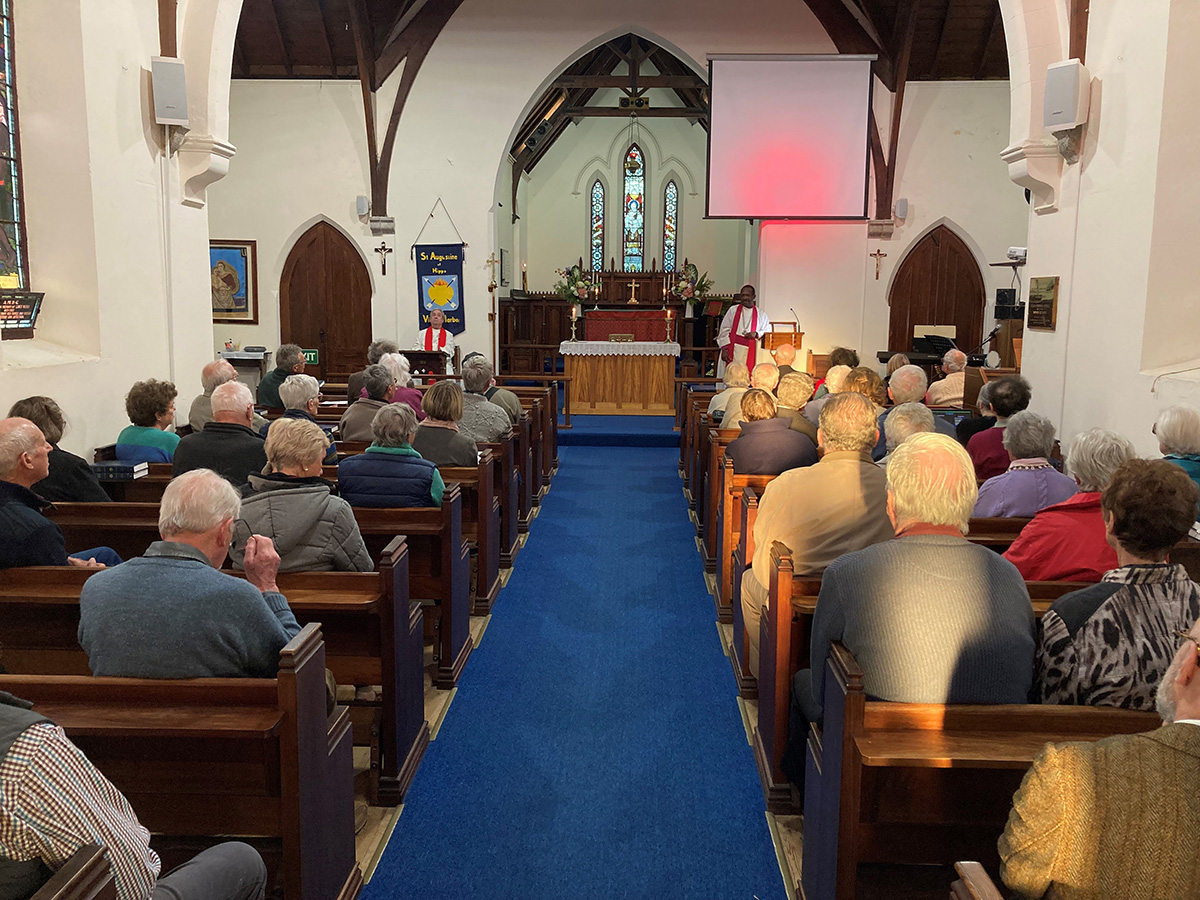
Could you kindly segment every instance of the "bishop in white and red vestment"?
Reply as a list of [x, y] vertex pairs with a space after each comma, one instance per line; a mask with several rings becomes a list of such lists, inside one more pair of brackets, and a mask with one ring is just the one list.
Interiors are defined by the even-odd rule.
[[766, 316], [755, 305], [755, 289], [747, 284], [741, 291], [740, 302], [729, 309], [723, 318], [716, 341], [721, 353], [718, 375], [722, 374], [726, 363], [730, 361], [740, 362], [752, 370], [759, 361], [771, 361], [768, 353], [760, 360], [758, 352], [761, 335], [767, 330]]

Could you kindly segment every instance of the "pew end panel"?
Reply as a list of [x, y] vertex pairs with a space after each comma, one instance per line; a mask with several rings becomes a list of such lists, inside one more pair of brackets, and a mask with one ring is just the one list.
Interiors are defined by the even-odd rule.
[[951, 885], [950, 900], [1005, 900], [982, 865], [974, 861], [963, 861], [955, 863], [955, 869], [960, 878]]
[[85, 845], [77, 850], [51, 877], [48, 881], [31, 896], [31, 900], [115, 900], [116, 892], [111, 869], [103, 855], [103, 849], [96, 845]]
[[746, 699], [758, 699], [758, 680], [751, 670], [749, 658], [750, 644], [742, 601], [742, 585], [745, 572], [751, 566], [755, 548], [753, 535], [758, 509], [758, 495], [754, 488], [746, 486], [740, 496], [735, 495], [733, 515], [738, 522], [738, 534], [733, 551], [730, 593], [734, 623], [734, 632], [730, 658], [740, 696]]
[[492, 453], [489, 449], [480, 450], [480, 459], [476, 467], [438, 467], [446, 484], [458, 484], [463, 495], [463, 535], [477, 547], [477, 585], [473, 599], [473, 612], [477, 615], [486, 615], [492, 608], [500, 590], [500, 507], [496, 496]]

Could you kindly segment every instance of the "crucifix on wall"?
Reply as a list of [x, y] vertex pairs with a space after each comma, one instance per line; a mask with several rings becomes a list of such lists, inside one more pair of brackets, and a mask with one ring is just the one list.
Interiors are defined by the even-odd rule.
[[381, 243], [379, 247], [375, 249], [375, 252], [379, 254], [381, 258], [381, 274], [386, 276], [386, 262], [387, 254], [394, 252], [391, 248], [387, 247], [386, 243]]
[[875, 280], [879, 280], [880, 272], [881, 260], [887, 256], [887, 254], [878, 249], [868, 255], [875, 259], [876, 265]]
[[632, 281], [627, 284], [630, 288], [630, 298], [628, 302], [630, 304], [637, 304], [636, 292], [638, 287], [638, 282]]

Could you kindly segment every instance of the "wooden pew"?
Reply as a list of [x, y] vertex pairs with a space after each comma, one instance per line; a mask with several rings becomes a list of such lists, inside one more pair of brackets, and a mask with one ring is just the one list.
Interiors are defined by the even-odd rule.
[[[372, 796], [377, 804], [395, 806], [403, 799], [429, 742], [429, 728], [424, 716], [422, 607], [409, 599], [407, 545], [398, 537], [388, 545], [376, 573], [313, 572], [278, 575], [278, 584], [299, 624], [319, 623], [326, 641], [326, 664], [341, 685], [381, 685], [378, 761], [372, 772]], [[3, 662], [10, 673], [46, 675], [89, 675], [87, 655], [78, 644], [79, 598], [83, 584], [96, 570], [67, 567], [29, 567], [0, 571], [0, 634], [4, 635]]]
[[507, 568], [513, 565], [520, 549], [518, 521], [520, 474], [516, 459], [516, 436], [511, 431], [498, 442], [478, 445], [481, 450], [486, 448], [491, 451], [495, 470], [494, 479], [496, 494], [500, 504], [500, 544], [499, 563], [501, 567]]
[[[704, 458], [704, 473], [701, 484], [701, 504], [697, 508], [701, 529], [702, 552], [706, 572], [717, 572], [719, 526], [716, 520], [721, 501], [722, 474], [726, 447], [740, 435], [740, 429], [723, 429], [710, 426], [706, 438]], [[718, 620], [723, 622], [732, 622], [731, 614], [727, 609]]]
[[706, 392], [710, 398], [717, 392], [717, 387], [721, 382], [721, 378], [693, 376], [691, 377], [675, 377], [674, 382], [674, 396], [675, 422], [674, 430], [682, 432], [684, 425], [684, 414], [687, 395], [689, 391]]
[[741, 497], [734, 495], [731, 515], [738, 521], [738, 540], [734, 547], [731, 565], [731, 597], [734, 631], [730, 657], [739, 693], [744, 699], [758, 699], [758, 682], [749, 665], [749, 641], [741, 598], [741, 590], [744, 573], [751, 564], [755, 550], [754, 531], [758, 509], [758, 495], [755, 489], [748, 486], [741, 491]]
[[[768, 605], [764, 607], [760, 628], [760, 649], [758, 685], [759, 715], [755, 738], [755, 754], [768, 808], [774, 812], [795, 812], [790, 788], [779, 765], [788, 742], [789, 705], [793, 675], [802, 668], [810, 668], [811, 627], [821, 586], [821, 576], [795, 576], [790, 551], [777, 540], [771, 548]], [[1056, 599], [1066, 593], [1088, 587], [1084, 582], [1026, 582], [1036, 616], [1040, 618]]]
[[707, 412], [709, 399], [691, 392], [689, 399], [688, 416], [684, 434], [685, 451], [684, 468], [685, 489], [689, 500], [689, 508], [699, 513], [701, 497], [700, 487], [701, 473], [701, 444], [702, 436], [706, 436], [710, 422]]
[[735, 638], [741, 632], [737, 625], [742, 618], [740, 611], [740, 593], [733, 593], [735, 553], [741, 538], [743, 493], [747, 488], [759, 495], [776, 476], [766, 475], [734, 475], [733, 461], [725, 456], [719, 480], [722, 486], [719, 492], [720, 501], [716, 519], [718, 576], [716, 580], [715, 600], [719, 621], [732, 621], [735, 625]]
[[955, 862], [955, 869], [960, 877], [951, 886], [950, 900], [1004, 900], [1003, 896], [996, 888], [983, 866], [973, 861]]
[[478, 615], [485, 615], [492, 609], [500, 589], [500, 504], [495, 489], [494, 461], [491, 450], [482, 450], [476, 467], [438, 467], [447, 486], [457, 483], [463, 494], [462, 528], [464, 537], [477, 546], [477, 587], [473, 612]]
[[810, 728], [806, 769], [802, 882], [808, 900], [854, 900], [858, 866], [863, 863], [946, 864], [967, 857], [998, 864], [997, 841], [1007, 821], [1013, 794], [1033, 760], [1047, 743], [1096, 740], [1112, 735], [1151, 731], [1161, 724], [1155, 713], [1084, 706], [910, 704], [867, 700], [863, 686], [864, 674], [843, 645], [834, 643], [826, 665], [823, 728]]
[[310, 623], [281, 651], [278, 678], [160, 680], [61, 675], [0, 675], [0, 688], [35, 703], [34, 709], [59, 725], [108, 779], [128, 798], [141, 823], [155, 835], [151, 845], [172, 851], [190, 843], [187, 854], [226, 835], [246, 836], [262, 849], [270, 872], [281, 882], [285, 900], [353, 900], [361, 889], [362, 875], [355, 858], [353, 766], [349, 714], [344, 706], [326, 715], [325, 651], [320, 629]]
[[426, 613], [426, 629], [434, 635], [434, 657], [437, 667], [434, 685], [443, 689], [453, 688], [473, 648], [469, 627], [470, 605], [468, 546], [463, 534], [463, 499], [460, 484], [448, 484], [441, 508], [391, 509], [354, 508], [354, 514], [372, 558], [376, 559], [395, 534], [405, 534], [410, 551], [409, 589], [411, 598], [421, 601]]
[[103, 855], [103, 848], [94, 844], [80, 847], [51, 877], [48, 881], [31, 896], [30, 900], [93, 900], [104, 890], [107, 897], [115, 898], [115, 889], [111, 870]]
[[544, 483], [548, 484], [558, 465], [558, 447], [557, 384], [535, 387], [519, 386], [505, 386], [521, 400], [523, 408], [533, 410], [532, 401], [537, 400], [539, 417], [535, 417], [540, 434], [541, 444], [543, 448], [541, 469]]

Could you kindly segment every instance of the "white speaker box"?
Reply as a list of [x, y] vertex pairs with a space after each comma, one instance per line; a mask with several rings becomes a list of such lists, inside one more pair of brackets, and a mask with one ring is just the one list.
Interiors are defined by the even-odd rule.
[[895, 204], [895, 218], [902, 220], [904, 220], [908, 217], [909, 203], [908, 198], [899, 198]]
[[1066, 131], [1086, 123], [1090, 98], [1090, 72], [1077, 58], [1049, 65], [1045, 84], [1043, 116], [1045, 130], [1049, 132]]
[[360, 195], [356, 197], [356, 212], [359, 217], [364, 217], [368, 215], [370, 210], [370, 203], [368, 198], [364, 195]]
[[189, 123], [188, 105], [184, 62], [178, 59], [154, 56], [151, 61], [152, 89], [155, 118], [156, 124], [182, 126], [187, 127]]

